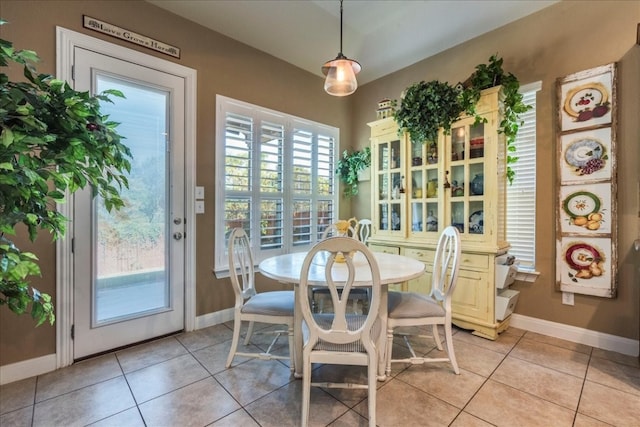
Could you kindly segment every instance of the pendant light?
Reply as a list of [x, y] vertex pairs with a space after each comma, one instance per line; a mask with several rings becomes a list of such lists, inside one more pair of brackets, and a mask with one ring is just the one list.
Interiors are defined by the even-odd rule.
[[325, 63], [322, 67], [322, 71], [326, 78], [324, 88], [327, 93], [334, 96], [346, 96], [354, 93], [357, 88], [357, 81], [355, 75], [361, 71], [361, 66], [357, 61], [350, 59], [343, 55], [342, 50], [342, 23], [343, 11], [342, 0], [340, 0], [340, 50], [336, 58]]

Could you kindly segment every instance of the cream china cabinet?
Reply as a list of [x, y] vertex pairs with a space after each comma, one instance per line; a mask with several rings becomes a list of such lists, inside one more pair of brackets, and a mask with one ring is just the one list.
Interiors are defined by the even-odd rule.
[[[463, 328], [474, 330], [475, 334], [492, 339], [508, 327], [510, 311], [515, 303], [514, 290], [506, 296], [500, 294], [495, 282], [496, 258], [505, 253], [509, 246], [505, 239], [505, 219], [506, 157], [504, 136], [498, 133], [502, 104], [500, 87], [484, 90], [476, 108], [477, 113], [485, 119], [485, 123], [475, 123], [474, 117], [463, 117], [453, 125], [449, 136], [441, 130], [437, 142], [414, 142], [408, 134], [399, 135], [398, 128], [392, 117], [369, 123], [371, 128], [372, 178], [372, 235], [368, 241], [373, 250], [403, 254], [423, 261], [430, 273], [438, 237], [445, 226], [454, 224], [460, 232], [462, 239], [462, 257], [457, 285], [453, 298], [454, 323]], [[408, 289], [427, 293], [430, 288], [430, 274], [408, 283]]]

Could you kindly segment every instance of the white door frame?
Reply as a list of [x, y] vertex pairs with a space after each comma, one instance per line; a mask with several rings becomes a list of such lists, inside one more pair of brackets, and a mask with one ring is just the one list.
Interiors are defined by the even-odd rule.
[[[152, 68], [184, 78], [185, 82], [185, 211], [186, 224], [184, 228], [186, 236], [185, 247], [185, 317], [184, 322], [186, 332], [195, 328], [195, 297], [196, 293], [195, 268], [196, 233], [195, 228], [195, 200], [196, 166], [195, 160], [196, 148], [196, 94], [197, 72], [193, 69], [124, 47], [60, 27], [56, 27], [57, 62], [56, 67], [57, 78], [71, 83], [74, 47], [79, 47]], [[74, 360], [71, 330], [73, 323], [73, 273], [72, 232], [68, 231], [65, 236], [56, 241], [56, 369], [72, 364]], [[71, 219], [73, 211], [73, 198], [67, 193], [65, 197], [66, 203], [57, 205], [58, 212]]]

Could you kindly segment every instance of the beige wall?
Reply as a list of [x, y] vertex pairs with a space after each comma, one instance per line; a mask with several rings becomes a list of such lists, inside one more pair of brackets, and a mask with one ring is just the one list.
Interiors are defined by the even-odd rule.
[[[640, 19], [640, 2], [588, 2], [566, 1], [362, 87], [353, 96], [343, 99], [327, 96], [322, 89], [322, 79], [141, 1], [0, 1], [0, 17], [11, 22], [0, 29], [0, 36], [15, 43], [15, 47], [35, 50], [42, 57], [39, 72], [55, 73], [55, 26], [61, 26], [191, 67], [198, 71], [197, 136], [197, 184], [205, 186], [206, 197], [205, 215], [197, 215], [198, 242], [196, 250], [197, 314], [201, 315], [231, 307], [232, 293], [227, 280], [216, 280], [212, 274], [214, 232], [214, 153], [215, 95], [220, 94], [341, 128], [342, 148], [368, 145], [368, 122], [374, 120], [377, 101], [385, 97], [396, 98], [405, 87], [419, 80], [463, 81], [472, 73], [476, 64], [483, 63], [495, 52], [503, 57], [505, 69], [517, 75], [522, 83], [543, 80], [543, 88], [538, 97], [538, 156], [537, 255], [540, 277], [535, 284], [517, 283], [516, 288], [522, 291], [516, 313], [638, 340], [640, 325], [639, 254], [631, 251], [633, 239], [639, 235], [638, 203], [640, 112], [640, 47], [635, 45], [636, 26]], [[619, 63], [619, 86], [620, 128], [618, 133], [619, 159], [619, 297], [612, 300], [577, 295], [574, 307], [561, 305], [559, 292], [554, 291], [554, 259], [555, 237], [553, 233], [555, 180], [555, 78], [614, 61]], [[0, 306], [0, 366], [55, 353], [55, 327], [44, 326], [34, 329], [30, 317], [16, 317]], [[175, 59], [82, 28], [82, 14], [88, 15], [181, 48], [183, 57]], [[49, 236], [41, 236], [33, 248], [43, 262], [43, 277], [34, 283], [50, 294], [55, 294], [55, 254]], [[370, 216], [369, 186], [364, 182], [359, 197], [341, 203], [341, 217], [353, 214], [360, 218]]]
[[[516, 283], [513, 288], [521, 291], [515, 313], [638, 340], [640, 323], [640, 253], [633, 250], [633, 240], [640, 237], [640, 172], [640, 46], [636, 45], [636, 32], [640, 17], [640, 1], [564, 1], [542, 11], [453, 48], [362, 87], [355, 93], [356, 103], [353, 119], [354, 137], [358, 147], [368, 146], [369, 130], [365, 123], [375, 120], [376, 101], [384, 98], [399, 99], [403, 89], [417, 81], [442, 80], [454, 84], [464, 80], [474, 71], [476, 64], [485, 63], [495, 53], [504, 58], [504, 69], [516, 75], [522, 84], [542, 80], [542, 88], [537, 97], [537, 127], [536, 266], [541, 275], [535, 283]], [[556, 99], [555, 84], [556, 78], [612, 62], [618, 62], [618, 104], [619, 110], [618, 147], [618, 255], [619, 281], [617, 298], [609, 299], [575, 294], [575, 306], [561, 305], [561, 292], [555, 290], [555, 246], [556, 142]], [[357, 217], [369, 216], [369, 184], [353, 202], [352, 211]]]
[[[327, 96], [323, 90], [323, 76], [309, 73], [142, 1], [10, 1], [0, 0], [0, 17], [10, 22], [0, 28], [2, 38], [13, 42], [16, 48], [35, 50], [42, 57], [38, 72], [55, 74], [56, 59], [55, 44], [55, 27], [60, 26], [190, 67], [197, 70], [197, 185], [205, 186], [205, 214], [197, 216], [196, 280], [197, 316], [232, 307], [233, 295], [228, 279], [216, 280], [212, 273], [214, 236], [214, 162], [215, 96], [219, 94], [339, 127], [343, 136], [351, 134], [351, 123], [349, 119], [353, 98], [339, 98]], [[55, 353], [55, 327], [46, 325], [35, 328], [29, 316], [16, 317], [5, 307], [0, 307], [0, 365]], [[176, 59], [81, 27], [83, 14], [87, 15], [181, 48], [181, 59]], [[34, 250], [43, 263], [43, 278], [33, 282], [43, 291], [55, 294], [55, 249], [48, 235], [38, 237]], [[342, 215], [348, 215], [350, 204], [341, 202]]]

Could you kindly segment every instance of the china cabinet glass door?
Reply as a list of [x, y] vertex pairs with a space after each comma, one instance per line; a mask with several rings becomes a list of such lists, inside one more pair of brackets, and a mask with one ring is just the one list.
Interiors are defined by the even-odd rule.
[[400, 139], [395, 139], [388, 141], [380, 141], [374, 145], [374, 156], [375, 176], [377, 193], [377, 211], [374, 215], [377, 222], [378, 231], [384, 234], [401, 234], [405, 228], [403, 223], [404, 219], [404, 212], [403, 205], [405, 190], [405, 178], [403, 172], [403, 161], [404, 153]]
[[445, 173], [446, 178], [445, 185], [450, 196], [445, 199], [447, 204], [446, 208], [447, 222], [455, 226], [464, 235], [484, 235], [484, 210], [485, 206], [484, 187], [485, 161], [485, 123], [474, 124], [474, 119], [466, 119], [454, 124], [450, 134], [445, 139], [445, 155], [449, 166]]
[[411, 235], [418, 236], [426, 233], [438, 236], [442, 226], [438, 219], [440, 215], [438, 199], [440, 191], [438, 156], [437, 144], [433, 142], [422, 142], [410, 141], [411, 152], [410, 179], [408, 191], [410, 199], [409, 214]]

